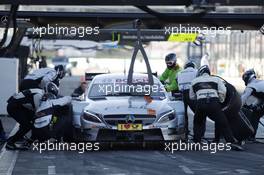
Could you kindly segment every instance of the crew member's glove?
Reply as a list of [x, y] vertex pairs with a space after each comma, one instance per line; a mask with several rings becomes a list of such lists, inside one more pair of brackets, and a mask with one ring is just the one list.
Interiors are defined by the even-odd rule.
[[260, 104], [262, 105], [250, 105], [248, 108], [255, 112], [260, 112], [264, 110], [264, 104]]
[[255, 105], [245, 105], [244, 107], [249, 110], [254, 111], [256, 107]]

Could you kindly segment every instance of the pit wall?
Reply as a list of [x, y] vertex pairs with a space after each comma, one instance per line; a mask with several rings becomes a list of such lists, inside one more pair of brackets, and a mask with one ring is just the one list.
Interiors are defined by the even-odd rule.
[[0, 58], [0, 80], [1, 84], [0, 96], [0, 115], [6, 115], [7, 113], [6, 108], [7, 102], [6, 102], [8, 98], [16, 92], [18, 91], [18, 67], [19, 63], [18, 59], [14, 58]]

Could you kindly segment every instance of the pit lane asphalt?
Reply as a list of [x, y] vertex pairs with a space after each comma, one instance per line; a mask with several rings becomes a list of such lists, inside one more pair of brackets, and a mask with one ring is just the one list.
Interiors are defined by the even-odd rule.
[[[0, 159], [0, 174], [28, 175], [39, 174], [61, 174], [65, 175], [94, 174], [105, 174], [118, 175], [133, 174], [137, 175], [146, 174], [223, 174], [263, 174], [264, 166], [264, 144], [245, 144], [246, 151], [242, 152], [228, 151], [218, 151], [217, 153], [213, 154], [207, 151], [180, 151], [172, 153], [168, 151], [160, 150], [137, 150], [133, 149], [123, 150], [115, 150], [87, 152], [82, 154], [75, 151], [45, 151], [42, 153], [35, 151], [7, 151], [3, 148], [1, 151]], [[61, 94], [65, 95], [71, 93], [74, 88], [78, 86], [79, 77], [66, 77], [62, 83], [61, 88]], [[213, 133], [213, 123], [209, 121], [207, 128], [207, 137], [212, 137]], [[263, 129], [258, 134], [258, 136], [263, 138]]]

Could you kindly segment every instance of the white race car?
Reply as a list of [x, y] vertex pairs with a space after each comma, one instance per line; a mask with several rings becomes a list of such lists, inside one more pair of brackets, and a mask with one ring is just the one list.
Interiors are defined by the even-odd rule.
[[79, 137], [87, 141], [158, 141], [184, 139], [185, 135], [184, 122], [184, 107], [183, 102], [172, 97], [169, 93], [165, 92], [164, 87], [159, 80], [159, 79], [154, 76], [154, 85], [151, 86], [146, 84], [148, 82], [148, 78], [146, 74], [133, 74], [133, 85], [127, 85], [127, 75], [120, 73], [110, 74], [105, 74], [97, 75], [92, 79], [85, 95], [84, 99], [80, 101], [76, 100], [72, 101], [73, 109], [73, 123], [75, 130]]

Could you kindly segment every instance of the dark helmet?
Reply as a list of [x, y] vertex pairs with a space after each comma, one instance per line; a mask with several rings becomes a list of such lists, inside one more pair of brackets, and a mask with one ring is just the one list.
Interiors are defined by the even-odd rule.
[[203, 65], [205, 66], [201, 66], [198, 70], [197, 75], [197, 77], [203, 75], [205, 73], [209, 74], [210, 76], [211, 73], [209, 67], [207, 65]]
[[169, 68], [170, 69], [175, 67], [176, 65], [177, 60], [176, 55], [177, 54], [171, 53], [167, 55], [166, 54], [165, 61], [168, 69]]
[[58, 87], [55, 83], [51, 82], [49, 83], [48, 83], [45, 90], [47, 94], [52, 94], [56, 96], [58, 95], [59, 88]]
[[189, 67], [196, 68], [196, 64], [192, 61], [189, 61], [185, 64], [184, 69], [185, 69]]
[[254, 70], [255, 69], [251, 69], [249, 70], [248, 70], [245, 72], [244, 73], [242, 76], [243, 82], [244, 80], [246, 87], [248, 83], [254, 78], [256, 78], [256, 74]]
[[64, 66], [62, 65], [57, 65], [57, 67], [56, 65], [54, 69], [56, 70], [59, 80], [60, 79], [61, 79], [65, 76], [66, 72]]

